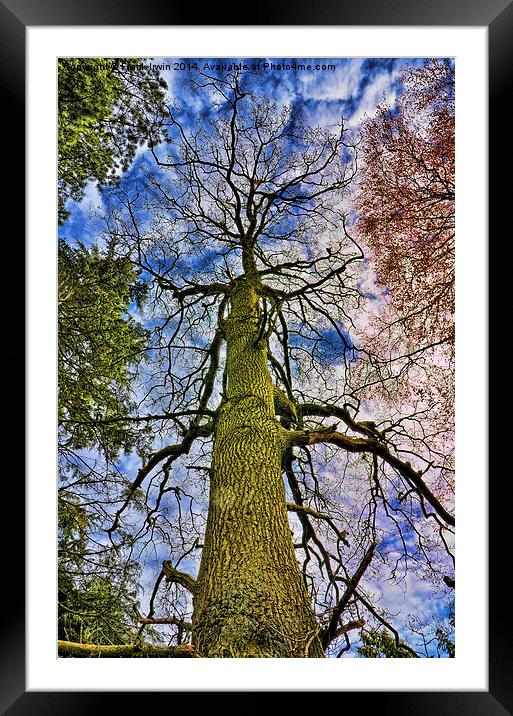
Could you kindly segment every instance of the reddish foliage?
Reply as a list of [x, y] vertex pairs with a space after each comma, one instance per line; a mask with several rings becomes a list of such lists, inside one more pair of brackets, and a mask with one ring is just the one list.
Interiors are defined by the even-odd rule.
[[375, 117], [369, 118], [363, 124], [360, 156], [363, 161], [356, 206], [359, 216], [357, 224], [358, 233], [370, 251], [378, 282], [390, 291], [387, 312], [387, 322], [395, 320], [403, 326], [409, 343], [415, 343], [417, 347], [437, 343], [446, 343], [452, 353], [454, 341], [454, 127], [454, 69], [448, 60], [429, 60], [419, 69], [406, 71], [401, 78], [404, 90], [393, 108], [385, 102], [380, 106]]

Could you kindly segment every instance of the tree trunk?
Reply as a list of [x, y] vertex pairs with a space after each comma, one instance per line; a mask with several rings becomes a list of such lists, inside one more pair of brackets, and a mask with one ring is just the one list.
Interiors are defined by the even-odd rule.
[[281, 459], [285, 441], [285, 431], [275, 418], [271, 377], [268, 371], [265, 340], [259, 341], [258, 283], [247, 276], [233, 282], [230, 313], [223, 325], [227, 348], [227, 379], [226, 400], [220, 408], [215, 428], [208, 517], [201, 564], [194, 595], [193, 631], [192, 639], [199, 655], [205, 657], [323, 657], [316, 620], [295, 554], [287, 513], [284, 485], [281, 472]]

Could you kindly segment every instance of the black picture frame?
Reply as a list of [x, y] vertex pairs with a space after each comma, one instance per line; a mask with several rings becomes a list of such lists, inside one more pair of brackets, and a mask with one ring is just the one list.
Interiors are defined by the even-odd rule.
[[[504, 105], [510, 87], [513, 63], [513, 0], [395, 0], [391, 3], [380, 0], [360, 0], [354, 3], [298, 0], [290, 4], [265, 1], [252, 5], [210, 3], [200, 7], [191, 3], [178, 6], [155, 0], [140, 2], [121, 0], [0, 0], [0, 71], [4, 110], [0, 113], [4, 142], [16, 144], [15, 159], [3, 173], [8, 177], [2, 198], [11, 211], [18, 204], [17, 237], [9, 237], [10, 242], [22, 246], [24, 163], [22, 123], [25, 109], [25, 31], [27, 26], [125, 25], [214, 26], [242, 25], [363, 26], [487, 26], [489, 35], [489, 236], [497, 240], [504, 232], [512, 234], [508, 225], [510, 181], [503, 179], [502, 168], [511, 166], [510, 121]], [[343, 692], [340, 703], [345, 710], [366, 707], [380, 714], [407, 714], [411, 716], [457, 715], [502, 716], [513, 713], [513, 658], [511, 618], [511, 597], [507, 587], [508, 566], [511, 562], [507, 510], [512, 503], [510, 471], [505, 447], [497, 441], [504, 440], [506, 431], [490, 422], [489, 436], [480, 435], [475, 438], [489, 442], [489, 690], [485, 692], [438, 691], [434, 692]], [[25, 692], [25, 616], [23, 531], [20, 523], [4, 532], [4, 539], [11, 534], [4, 550], [3, 592], [6, 599], [1, 635], [0, 710], [10, 716], [116, 712], [120, 710], [121, 692]], [[4, 478], [9, 500], [17, 505], [21, 522], [24, 488], [18, 455], [14, 455], [15, 470], [5, 467]], [[509, 282], [497, 274], [489, 284], [489, 324], [498, 325], [500, 309], [507, 301], [503, 286]], [[499, 348], [493, 330], [489, 338], [489, 375], [507, 378], [503, 363], [504, 347]], [[154, 695], [163, 695], [168, 708], [177, 703], [178, 693], [152, 692], [151, 708], [155, 708]], [[147, 696], [129, 692], [132, 705], [147, 704]]]

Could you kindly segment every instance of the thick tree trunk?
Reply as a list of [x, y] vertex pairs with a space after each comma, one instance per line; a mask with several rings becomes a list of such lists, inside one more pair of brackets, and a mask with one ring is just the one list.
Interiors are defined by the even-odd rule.
[[265, 340], [259, 343], [258, 291], [256, 282], [244, 277], [235, 282], [231, 296], [231, 311], [224, 324], [227, 352], [227, 399], [220, 409], [216, 425], [208, 517], [201, 564], [194, 595], [193, 642], [200, 656], [210, 657], [324, 657], [318, 634], [318, 626], [295, 554], [288, 520], [284, 486], [281, 471], [281, 459], [285, 441], [285, 431], [275, 418], [272, 383], [267, 366]]

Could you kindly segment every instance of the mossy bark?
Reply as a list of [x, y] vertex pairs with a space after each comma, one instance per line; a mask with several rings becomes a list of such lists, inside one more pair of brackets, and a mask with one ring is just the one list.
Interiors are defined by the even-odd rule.
[[200, 569], [194, 593], [193, 642], [200, 656], [210, 657], [324, 657], [318, 634], [318, 626], [295, 554], [288, 520], [284, 486], [281, 471], [281, 458], [285, 443], [285, 431], [275, 418], [272, 382], [268, 371], [265, 341], [259, 343], [258, 284], [246, 277], [236, 281], [232, 289], [229, 315], [224, 324], [227, 353], [227, 377], [226, 400], [220, 409], [216, 424], [207, 525]]
[[147, 644], [133, 645], [98, 645], [77, 643], [60, 640], [58, 642], [58, 654], [60, 657], [75, 658], [192, 658], [196, 656], [195, 650], [190, 645], [168, 646], [156, 646]]

